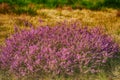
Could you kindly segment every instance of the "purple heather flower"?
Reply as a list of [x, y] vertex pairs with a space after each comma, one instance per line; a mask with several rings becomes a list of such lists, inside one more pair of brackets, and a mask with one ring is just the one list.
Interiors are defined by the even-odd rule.
[[105, 64], [109, 58], [111, 58], [118, 54], [115, 54], [119, 52], [120, 52], [120, 48], [118, 44], [113, 40], [113, 38], [103, 32], [103, 30], [97, 27], [90, 29], [87, 27], [83, 28], [77, 24], [73, 24], [68, 26], [65, 22], [64, 24], [59, 24], [54, 27], [51, 27], [47, 26], [36, 28], [38, 29], [31, 28], [31, 30], [23, 30], [18, 32], [20, 33], [15, 33], [14, 35], [7, 39], [5, 45], [2, 46], [0, 50], [0, 65], [2, 69], [6, 69], [18, 75], [22, 75], [23, 76], [29, 74], [36, 73], [39, 71], [47, 73], [58, 74], [65, 74], [70, 75], [76, 72], [77, 69], [80, 73], [84, 72], [84, 70], [88, 72], [90, 71], [93, 73], [97, 71], [97, 69], [93, 69], [93, 67], [96, 68]]

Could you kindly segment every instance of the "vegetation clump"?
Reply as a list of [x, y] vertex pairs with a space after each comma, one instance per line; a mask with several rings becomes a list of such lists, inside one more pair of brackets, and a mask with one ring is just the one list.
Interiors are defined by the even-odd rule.
[[15, 74], [16, 75], [23, 76], [29, 74], [35, 73], [46, 74], [52, 74], [56, 75], [60, 74], [71, 75], [75, 73], [93, 72], [98, 72], [98, 67], [103, 66], [105, 65], [108, 60], [108, 59], [116, 57], [117, 53], [120, 52], [119, 46], [114, 41], [109, 35], [103, 33], [102, 29], [95, 27], [97, 28], [88, 29], [87, 27], [81, 28], [81, 27], [76, 25], [76, 24], [71, 25], [71, 27], [66, 27], [68, 26], [64, 24], [62, 25], [58, 25], [54, 27], [44, 26], [45, 27], [40, 27], [36, 29], [26, 30], [18, 31], [17, 27], [15, 30], [17, 31], [14, 35], [7, 39], [5, 45], [3, 45], [0, 49], [0, 63], [1, 69], [4, 69], [9, 71]]

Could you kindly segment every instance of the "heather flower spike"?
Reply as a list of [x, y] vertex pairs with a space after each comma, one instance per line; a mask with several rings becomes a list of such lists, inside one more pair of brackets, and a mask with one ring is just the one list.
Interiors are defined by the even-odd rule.
[[20, 31], [19, 27], [16, 25], [14, 27], [14, 31], [16, 32]]

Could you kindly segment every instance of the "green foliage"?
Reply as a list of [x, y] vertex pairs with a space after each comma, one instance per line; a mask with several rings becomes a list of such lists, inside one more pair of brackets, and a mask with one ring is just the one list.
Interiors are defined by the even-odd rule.
[[116, 8], [120, 8], [120, 0], [104, 0], [104, 6]]
[[46, 7], [51, 8], [55, 8], [59, 6], [69, 5], [70, 6], [78, 7], [78, 6], [83, 8], [94, 9], [99, 9], [104, 6], [105, 7], [107, 7], [120, 8], [120, 0], [0, 0], [0, 4], [1, 2], [5, 2], [8, 3], [12, 5], [25, 6], [29, 4], [29, 3], [40, 4], [44, 4], [45, 6]]
[[27, 14], [32, 15], [32, 16], [37, 14], [36, 11], [36, 9], [27, 7], [19, 7], [15, 9], [13, 9], [13, 11], [14, 13], [19, 14], [23, 14], [23, 13]]
[[4, 0], [0, 2], [10, 3], [8, 4], [12, 5], [17, 5], [21, 6], [26, 5], [28, 4], [29, 0]]
[[[95, 10], [99, 10], [105, 7], [117, 8], [120, 9], [120, 0], [0, 0], [0, 3], [4, 2], [9, 4], [9, 5], [13, 7], [13, 6], [17, 6], [20, 7], [20, 8], [16, 10], [17, 9], [12, 8], [15, 9], [11, 11], [13, 11], [22, 14], [20, 13], [24, 13], [28, 12], [27, 13], [29, 12], [30, 14], [33, 13], [31, 14], [35, 13], [34, 11], [36, 10], [29, 8], [28, 5], [32, 3], [32, 4], [37, 5], [41, 4], [43, 5], [42, 8], [44, 7], [47, 8], [53, 8], [60, 7], [60, 8], [65, 6], [69, 6], [75, 9], [78, 8], [76, 9], [81, 9], [85, 8]], [[22, 8], [21, 10], [21, 7], [28, 7], [28, 9], [27, 10]]]
[[82, 0], [80, 1], [80, 5], [81, 5], [86, 8], [91, 9], [100, 9], [102, 6], [103, 1], [99, 0], [92, 0], [94, 1], [90, 0]]

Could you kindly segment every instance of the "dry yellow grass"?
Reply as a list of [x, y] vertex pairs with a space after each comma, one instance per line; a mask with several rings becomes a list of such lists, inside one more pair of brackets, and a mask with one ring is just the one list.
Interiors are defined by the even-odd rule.
[[[76, 21], [76, 20], [81, 22], [82, 25], [89, 26], [97, 26], [104, 27], [108, 33], [109, 33], [115, 37], [116, 38], [117, 38], [116, 40], [120, 41], [120, 17], [116, 16], [117, 14], [117, 10], [109, 9], [108, 9], [101, 11], [82, 10], [73, 10], [65, 9], [67, 10], [63, 9], [65, 10], [59, 9], [42, 9], [37, 11], [38, 15], [34, 16], [25, 15], [25, 14], [20, 15], [10, 14], [0, 14], [0, 43], [8, 36], [13, 32], [15, 24], [19, 25], [19, 26], [24, 28], [25, 27], [27, 26], [24, 26], [24, 21], [30, 22], [31, 23], [36, 26], [39, 25], [51, 25], [56, 24], [54, 23], [59, 22], [65, 20], [69, 21], [73, 20], [71, 21]], [[44, 19], [42, 20], [45, 21], [40, 24], [39, 21], [41, 19]]]

